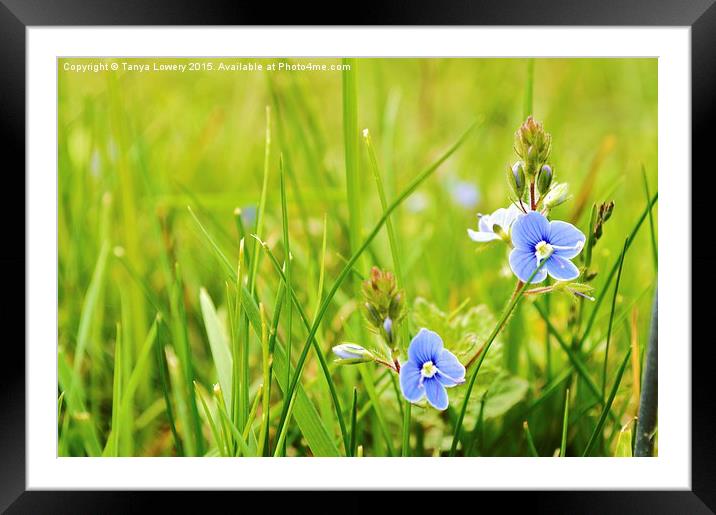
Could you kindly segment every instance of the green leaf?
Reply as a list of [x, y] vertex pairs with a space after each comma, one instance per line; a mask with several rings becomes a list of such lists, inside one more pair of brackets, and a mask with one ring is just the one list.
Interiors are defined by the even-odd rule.
[[617, 440], [615, 452], [615, 457], [632, 457], [632, 450], [631, 446], [632, 438], [632, 433], [631, 428], [628, 426], [620, 430]]
[[[415, 300], [412, 316], [417, 327], [426, 327], [438, 333], [443, 339], [445, 348], [454, 353], [464, 365], [481, 349], [481, 345], [487, 340], [496, 323], [495, 317], [486, 305], [479, 305], [471, 307], [462, 313], [456, 312], [447, 314], [422, 297]], [[479, 399], [489, 388], [490, 394], [485, 402], [483, 418], [487, 420], [500, 417], [524, 399], [528, 390], [528, 384], [525, 380], [511, 375], [504, 369], [503, 346], [501, 339], [497, 337], [491, 347], [490, 352], [486, 355], [479, 372], [479, 379], [475, 388], [476, 394], [474, 398]], [[450, 395], [451, 399], [460, 402], [464, 400], [465, 388], [458, 388]]]
[[[442, 337], [445, 348], [453, 352], [464, 365], [480, 350], [482, 344], [487, 340], [496, 323], [495, 317], [486, 305], [473, 306], [463, 313], [446, 314], [433, 304], [423, 298], [418, 297], [414, 304], [412, 316], [416, 327], [424, 327], [436, 332]], [[480, 378], [482, 383], [490, 383], [502, 370], [502, 356], [503, 348], [501, 339], [497, 337], [493, 343], [490, 352], [485, 358], [480, 371]]]
[[483, 415], [484, 419], [493, 419], [502, 416], [515, 406], [524, 400], [528, 391], [528, 382], [520, 377], [513, 376], [503, 371], [492, 383], [489, 388], [489, 394], [485, 402]]
[[218, 316], [214, 305], [207, 291], [203, 288], [200, 289], [200, 303], [204, 322], [219, 383], [224, 394], [227, 410], [230, 409], [231, 403], [232, 371], [233, 362], [225, 329]]

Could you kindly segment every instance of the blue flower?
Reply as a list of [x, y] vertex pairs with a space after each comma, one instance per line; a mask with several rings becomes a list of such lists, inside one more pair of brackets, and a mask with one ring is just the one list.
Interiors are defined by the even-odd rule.
[[254, 205], [249, 205], [241, 208], [241, 217], [244, 224], [249, 227], [253, 227], [256, 222], [257, 212], [257, 207]]
[[490, 215], [479, 215], [479, 220], [478, 225], [479, 231], [468, 229], [468, 234], [471, 239], [476, 242], [488, 242], [501, 239], [508, 241], [510, 230], [512, 225], [520, 215], [524, 214], [515, 204], [511, 204], [508, 208], [499, 208]]
[[445, 410], [448, 406], [448, 398], [446, 389], [465, 382], [465, 368], [451, 352], [443, 348], [443, 342], [440, 335], [423, 327], [412, 340], [408, 349], [408, 360], [400, 366], [400, 385], [403, 396], [410, 402], [418, 402], [425, 396], [428, 402], [438, 410]]
[[509, 259], [510, 266], [515, 275], [522, 281], [527, 281], [542, 261], [546, 260], [545, 264], [533, 278], [532, 283], [542, 282], [548, 274], [558, 280], [565, 281], [575, 279], [579, 276], [579, 270], [570, 260], [579, 254], [584, 245], [585, 239], [584, 234], [571, 224], [561, 221], [549, 221], [541, 214], [537, 212], [531, 212], [519, 218], [513, 225], [511, 235], [513, 247]]
[[383, 323], [383, 328], [387, 337], [389, 342], [392, 342], [393, 338], [392, 329], [393, 325], [393, 321], [390, 317], [386, 317], [386, 318]]
[[470, 182], [464, 181], [455, 181], [450, 187], [450, 192], [455, 202], [461, 206], [468, 209], [475, 207], [478, 203], [480, 198], [480, 194], [476, 185]]
[[343, 343], [332, 348], [333, 353], [337, 356], [337, 362], [345, 364], [352, 364], [373, 361], [375, 357], [371, 352], [359, 345], [351, 343]]

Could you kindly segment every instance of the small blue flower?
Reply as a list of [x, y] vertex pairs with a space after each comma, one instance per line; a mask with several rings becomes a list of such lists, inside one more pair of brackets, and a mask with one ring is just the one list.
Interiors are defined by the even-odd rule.
[[467, 209], [473, 208], [478, 204], [480, 197], [479, 190], [475, 184], [467, 181], [455, 181], [450, 187], [450, 193], [456, 203]]
[[584, 234], [571, 224], [563, 221], [549, 221], [541, 214], [537, 212], [531, 212], [519, 218], [513, 225], [511, 235], [513, 247], [509, 259], [510, 266], [515, 275], [522, 281], [527, 281], [542, 261], [546, 260], [545, 264], [533, 278], [532, 283], [542, 282], [548, 274], [557, 280], [564, 281], [576, 279], [579, 275], [579, 270], [570, 260], [578, 255], [584, 246], [585, 238]]
[[428, 402], [435, 408], [439, 410], [445, 410], [448, 406], [448, 398], [446, 389], [460, 384], [465, 381], [465, 368], [451, 352], [443, 348], [443, 342], [440, 335], [423, 327], [412, 340], [408, 349], [408, 360], [400, 366], [400, 385], [403, 396], [409, 401], [415, 403], [426, 397]]
[[383, 328], [387, 336], [389, 341], [392, 341], [392, 332], [393, 322], [391, 318], [390, 317], [386, 317], [383, 324]]
[[480, 243], [509, 238], [511, 227], [520, 215], [524, 214], [515, 204], [511, 204], [508, 208], [499, 208], [490, 215], [479, 215], [478, 227], [479, 231], [468, 229], [468, 235], [474, 241]]
[[241, 217], [244, 224], [249, 227], [253, 227], [256, 222], [257, 214], [257, 207], [254, 205], [249, 205], [241, 208]]
[[366, 362], [374, 360], [374, 356], [371, 352], [359, 345], [351, 343], [343, 343], [332, 348], [333, 353], [339, 358], [335, 361], [345, 364], [350, 364]]

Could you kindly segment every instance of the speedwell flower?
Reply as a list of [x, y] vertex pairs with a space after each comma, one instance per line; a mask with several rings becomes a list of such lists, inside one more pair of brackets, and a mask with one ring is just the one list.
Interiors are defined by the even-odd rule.
[[541, 214], [537, 212], [531, 212], [519, 218], [513, 225], [511, 233], [512, 242], [514, 247], [509, 256], [510, 267], [516, 276], [522, 281], [527, 281], [544, 259], [545, 263], [532, 280], [532, 284], [542, 282], [548, 274], [554, 278], [563, 281], [575, 279], [579, 276], [579, 270], [570, 260], [579, 254], [584, 245], [585, 239], [584, 234], [571, 224], [561, 221], [549, 221]]
[[337, 356], [337, 362], [344, 364], [352, 364], [373, 361], [375, 357], [371, 352], [359, 345], [351, 343], [343, 343], [332, 348], [333, 353]]
[[445, 410], [448, 406], [448, 398], [446, 389], [465, 382], [465, 368], [451, 352], [443, 348], [443, 341], [438, 334], [422, 327], [417, 335], [412, 339], [408, 349], [408, 360], [400, 366], [400, 384], [403, 395], [407, 400], [414, 403], [426, 397], [429, 404], [439, 410]]
[[524, 213], [513, 203], [509, 207], [498, 209], [490, 215], [479, 215], [478, 227], [479, 231], [468, 229], [468, 234], [471, 239], [476, 242], [488, 242], [501, 239], [509, 242], [509, 233], [512, 225], [519, 216]]
[[480, 194], [476, 185], [467, 181], [457, 181], [450, 185], [450, 193], [456, 203], [467, 209], [474, 208], [478, 203], [480, 199]]

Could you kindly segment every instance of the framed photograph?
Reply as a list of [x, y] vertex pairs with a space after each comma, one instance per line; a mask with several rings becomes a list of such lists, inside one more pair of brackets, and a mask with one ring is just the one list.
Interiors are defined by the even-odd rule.
[[[3, 416], [0, 506], [10, 513], [125, 511], [166, 490], [429, 490], [524, 491], [507, 502], [552, 513], [712, 513], [716, 504], [712, 413], [706, 339], [692, 338], [692, 237], [709, 216], [692, 216], [692, 180], [716, 134], [713, 125], [716, 7], [708, 0], [687, 3], [660, 0], [644, 10], [638, 2], [545, 6], [513, 1], [493, 7], [455, 1], [450, 8], [422, 5], [400, 14], [388, 5], [365, 10], [352, 26], [318, 25], [305, 13], [241, 12], [226, 6], [160, 2], [145, 6], [67, 1], [47, 5], [4, 0], [0, 8], [1, 95], [7, 155], [17, 158], [6, 174], [23, 189], [24, 234], [12, 223], [22, 255], [8, 248], [2, 256], [10, 279], [5, 312], [23, 310], [25, 348], [8, 346]], [[709, 192], [710, 179], [697, 174], [696, 191]], [[23, 268], [24, 306], [11, 292], [18, 291]], [[698, 315], [709, 303], [694, 303]]]

